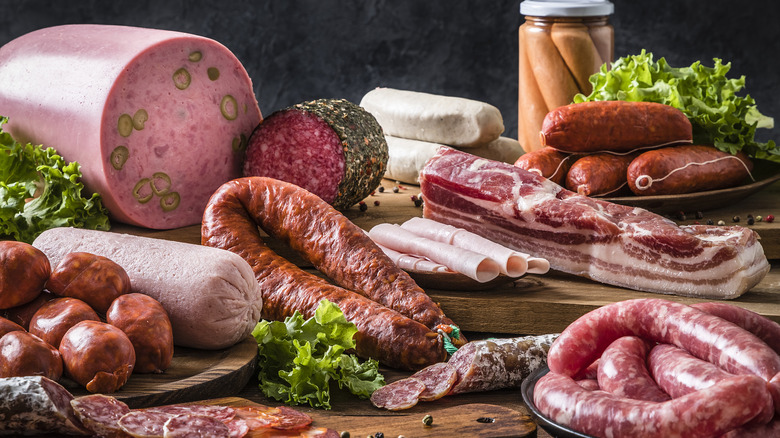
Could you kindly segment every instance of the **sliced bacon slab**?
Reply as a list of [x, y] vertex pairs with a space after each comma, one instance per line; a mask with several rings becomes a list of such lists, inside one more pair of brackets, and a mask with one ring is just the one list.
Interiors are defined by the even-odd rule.
[[424, 200], [424, 217], [465, 229], [513, 249], [547, 259], [553, 269], [590, 278], [599, 282], [649, 292], [718, 299], [736, 298], [759, 283], [771, 268], [754, 231], [740, 226], [679, 226], [672, 221], [644, 209], [624, 206], [582, 196], [567, 190], [535, 174], [504, 163], [484, 159], [449, 148], [442, 148], [426, 165], [421, 174], [420, 185]]

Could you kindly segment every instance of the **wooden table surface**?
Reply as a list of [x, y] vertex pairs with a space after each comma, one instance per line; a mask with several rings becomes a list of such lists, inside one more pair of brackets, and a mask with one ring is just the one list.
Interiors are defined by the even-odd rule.
[[[485, 291], [454, 291], [425, 289], [448, 315], [472, 338], [484, 336], [509, 336], [559, 332], [581, 315], [600, 306], [622, 300], [643, 297], [660, 297], [684, 303], [704, 301], [699, 299], [644, 293], [601, 284], [585, 279], [557, 272], [551, 272], [544, 275], [528, 275], [513, 283]], [[751, 309], [780, 323], [780, 183], [776, 183], [736, 204], [704, 212], [704, 217], [697, 219], [691, 214], [681, 223], [704, 222], [708, 219], [732, 223], [735, 216], [741, 217], [741, 224], [758, 231], [766, 254], [772, 264], [772, 269], [759, 285], [731, 303]], [[332, 402], [334, 408], [329, 411], [299, 407], [313, 416], [318, 424], [338, 430], [366, 431], [384, 424], [382, 418], [389, 416], [405, 416], [415, 425], [428, 413], [433, 415], [454, 407], [477, 403], [506, 407], [525, 416], [529, 413], [518, 390], [504, 390], [484, 393], [449, 396], [435, 402], [423, 403], [407, 411], [391, 412], [376, 409], [369, 402], [337, 391]], [[344, 213], [348, 218], [366, 230], [380, 223], [401, 223], [413, 216], [422, 216], [422, 208], [415, 205], [411, 198], [420, 192], [416, 186], [403, 186], [394, 192], [395, 182], [384, 180], [384, 192], [377, 192], [365, 199], [366, 208], [362, 211], [357, 205]], [[199, 225], [166, 231], [152, 231], [117, 225], [113, 231], [194, 243], [199, 243]], [[277, 404], [265, 398], [259, 391], [257, 380], [254, 376], [238, 396], [263, 404]], [[269, 244], [274, 250], [306, 269], [312, 269], [307, 263], [280, 243], [269, 240]], [[758, 222], [752, 225], [744, 224], [748, 214], [766, 216], [771, 214], [779, 218], [776, 222]], [[405, 373], [384, 369], [388, 382], [403, 377]], [[541, 437], [550, 436], [540, 428], [536, 434]], [[416, 436], [411, 430], [403, 435]], [[506, 436], [485, 434], [481, 436]]]

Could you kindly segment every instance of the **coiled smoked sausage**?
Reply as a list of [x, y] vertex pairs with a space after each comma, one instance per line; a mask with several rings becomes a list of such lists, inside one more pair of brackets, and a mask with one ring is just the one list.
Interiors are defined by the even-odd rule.
[[[238, 254], [250, 263], [263, 294], [263, 318], [277, 320], [290, 316], [296, 309], [307, 317], [313, 316], [320, 301], [326, 299], [337, 304], [348, 319], [357, 325], [358, 331], [356, 337], [358, 354], [375, 358], [390, 366], [407, 369], [418, 369], [446, 358], [442, 338], [430, 329], [442, 324], [452, 324], [435, 303], [366, 236], [365, 232], [316, 196], [294, 185], [270, 178], [248, 177], [225, 183], [212, 197], [204, 214], [202, 229], [202, 244], [229, 250]], [[292, 263], [276, 254], [264, 244], [258, 230], [258, 225], [271, 236], [286, 242], [341, 287], [337, 287], [318, 277], [304, 272]]]

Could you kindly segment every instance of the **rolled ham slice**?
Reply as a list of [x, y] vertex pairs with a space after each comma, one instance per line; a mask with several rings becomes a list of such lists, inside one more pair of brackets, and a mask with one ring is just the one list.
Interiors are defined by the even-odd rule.
[[374, 226], [369, 232], [369, 237], [378, 244], [384, 246], [401, 253], [419, 255], [442, 264], [479, 282], [487, 282], [497, 277], [500, 272], [500, 267], [497, 262], [481, 254], [471, 251], [458, 248], [418, 236], [402, 228], [398, 225], [385, 223]]
[[452, 272], [449, 268], [444, 265], [432, 261], [425, 258], [410, 254], [404, 254], [381, 245], [376, 245], [400, 268], [406, 270], [414, 270], [432, 272]]
[[99, 193], [113, 220], [154, 229], [170, 229], [199, 223], [210, 195], [223, 183], [241, 176], [241, 163], [249, 135], [262, 119], [250, 78], [239, 60], [223, 45], [208, 38], [179, 32], [111, 25], [67, 25], [41, 29], [19, 37], [0, 48], [0, 110], [10, 121], [3, 127], [19, 141], [53, 147], [66, 161], [77, 161], [81, 166], [84, 184], [88, 190]]
[[401, 228], [425, 238], [444, 243], [463, 249], [475, 252], [489, 257], [498, 263], [502, 274], [512, 277], [519, 277], [526, 273], [543, 274], [549, 271], [550, 265], [546, 259], [532, 256], [528, 254], [513, 250], [469, 231], [425, 218], [415, 217], [401, 224]]

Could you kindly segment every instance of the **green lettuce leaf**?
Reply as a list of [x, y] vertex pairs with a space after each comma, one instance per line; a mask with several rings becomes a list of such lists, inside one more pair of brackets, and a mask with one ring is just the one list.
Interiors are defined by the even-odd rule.
[[346, 351], [355, 348], [354, 336], [357, 332], [356, 326], [347, 320], [336, 304], [323, 299], [313, 317], [306, 320], [298, 311], [283, 321], [260, 320], [251, 333], [259, 345], [259, 372], [260, 388], [266, 396], [291, 405], [303, 404], [330, 409], [330, 386], [332, 382], [362, 398], [368, 398], [374, 390], [384, 385], [384, 379], [378, 370], [378, 362], [370, 359], [362, 362]]
[[731, 65], [715, 57], [713, 67], [704, 66], [698, 61], [688, 67], [676, 68], [669, 66], [664, 58], [653, 62], [653, 54], [643, 50], [640, 54], [620, 58], [612, 64], [610, 70], [605, 63], [598, 72], [589, 78], [594, 90], [587, 96], [579, 94], [574, 97], [574, 102], [614, 100], [656, 102], [679, 108], [692, 122], [694, 143], [712, 145], [719, 149], [733, 154], [742, 151], [755, 158], [780, 161], [780, 150], [772, 140], [762, 144], [754, 139], [756, 128], [772, 128], [775, 120], [760, 113], [753, 98], [748, 95], [743, 97], [736, 94], [745, 87], [745, 77], [727, 78]]
[[109, 217], [97, 193], [88, 198], [82, 197], [83, 185], [80, 181], [81, 175], [79, 164], [75, 162], [67, 163], [51, 148], [43, 149], [41, 145], [22, 144], [14, 140], [11, 135], [2, 130], [2, 125], [7, 122], [7, 117], [0, 117], [0, 238], [17, 240], [30, 243], [42, 232], [48, 229], [58, 227], [74, 227], [104, 230], [110, 229]]

